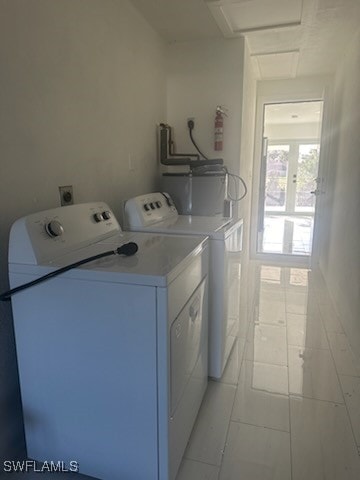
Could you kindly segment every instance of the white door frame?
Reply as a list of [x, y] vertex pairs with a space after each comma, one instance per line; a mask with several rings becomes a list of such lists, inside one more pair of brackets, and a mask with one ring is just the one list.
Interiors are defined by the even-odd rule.
[[[257, 250], [257, 234], [259, 218], [259, 193], [261, 166], [261, 157], [263, 150], [264, 117], [265, 105], [269, 104], [303, 102], [320, 101], [324, 102], [322, 129], [320, 144], [319, 173], [322, 164], [321, 160], [323, 156], [323, 131], [326, 120], [324, 117], [325, 111], [325, 102], [327, 101], [326, 82], [324, 82], [323, 86], [312, 91], [308, 88], [303, 89], [306, 91], [299, 93], [278, 93], [263, 95], [259, 94], [257, 98], [255, 130], [254, 159], [251, 211], [250, 238], [250, 257], [258, 260], [269, 261], [273, 260], [283, 263], [289, 263], [310, 266], [311, 257], [298, 255], [275, 254], [259, 253]], [[313, 222], [316, 223], [316, 214]]]

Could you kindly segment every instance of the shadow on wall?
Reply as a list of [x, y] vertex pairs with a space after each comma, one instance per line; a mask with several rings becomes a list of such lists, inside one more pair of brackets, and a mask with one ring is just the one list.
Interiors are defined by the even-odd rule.
[[26, 450], [23, 426], [23, 421], [18, 376], [16, 355], [13, 326], [10, 303], [0, 303], [0, 382], [1, 386], [0, 393], [0, 478], [3, 470], [3, 461], [8, 460], [21, 459], [26, 457]]
[[[327, 99], [330, 105], [324, 105], [327, 111], [326, 128], [322, 135], [322, 143], [321, 147], [323, 151], [320, 166], [324, 170], [318, 175], [325, 178], [325, 195], [321, 198], [319, 222], [319, 229], [316, 241], [320, 241], [315, 251], [320, 252], [322, 268], [328, 269], [329, 253], [329, 239], [331, 235], [333, 217], [331, 213], [333, 210], [335, 194], [335, 187], [337, 175], [337, 160], [339, 152], [339, 140], [342, 127], [340, 120], [343, 116], [342, 107], [343, 103], [342, 94], [335, 97], [331, 104], [331, 98]], [[334, 91], [331, 95], [333, 98]]]

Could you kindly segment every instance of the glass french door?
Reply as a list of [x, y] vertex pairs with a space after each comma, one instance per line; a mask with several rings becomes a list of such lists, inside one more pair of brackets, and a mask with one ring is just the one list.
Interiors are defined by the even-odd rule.
[[266, 156], [265, 199], [265, 211], [272, 212], [282, 212], [291, 214], [295, 213], [304, 212], [313, 214], [315, 209], [315, 195], [312, 193], [316, 188], [320, 147], [319, 143], [294, 141], [283, 143], [277, 142], [273, 144], [268, 142]]
[[319, 165], [320, 147], [319, 143], [299, 143], [298, 146], [297, 165], [296, 166], [297, 170], [294, 185], [295, 183], [295, 189], [294, 198], [295, 202], [294, 209], [295, 212], [308, 212], [315, 213], [316, 191], [318, 180], [318, 171]]

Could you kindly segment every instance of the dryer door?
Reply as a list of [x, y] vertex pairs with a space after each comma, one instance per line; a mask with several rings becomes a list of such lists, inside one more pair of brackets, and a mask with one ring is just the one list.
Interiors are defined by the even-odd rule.
[[171, 364], [171, 399], [170, 408], [171, 416], [173, 415], [188, 385], [196, 374], [196, 367], [201, 356], [201, 354], [207, 334], [206, 329], [206, 320], [204, 317], [204, 305], [206, 280], [205, 278], [185, 305], [180, 313], [171, 326], [170, 336]]

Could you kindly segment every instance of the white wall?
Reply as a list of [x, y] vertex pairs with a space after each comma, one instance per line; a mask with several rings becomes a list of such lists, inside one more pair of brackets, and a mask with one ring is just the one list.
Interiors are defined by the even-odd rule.
[[327, 76], [314, 76], [310, 77], [301, 77], [293, 79], [275, 80], [264, 80], [258, 82], [258, 99], [266, 99], [267, 103], [276, 102], [285, 102], [293, 100], [299, 101], [302, 100], [317, 100], [322, 99], [325, 86], [329, 84], [330, 78]]
[[[218, 40], [196, 41], [170, 44], [168, 48], [168, 75], [167, 98], [168, 107], [167, 122], [174, 127], [176, 146], [178, 152], [196, 152], [188, 137], [187, 120], [190, 116], [195, 118], [195, 127], [193, 134], [201, 150], [210, 158], [223, 158], [229, 169], [235, 173], [239, 173], [241, 120], [242, 114], [243, 65], [244, 57], [244, 39], [233, 40], [217, 39]], [[215, 112], [217, 105], [225, 106], [228, 110], [228, 116], [224, 121], [224, 148], [222, 152], [214, 152], [214, 126]]]
[[265, 125], [264, 136], [271, 140], [287, 140], [285, 139], [294, 140], [303, 140], [310, 139], [312, 140], [320, 138], [321, 132], [321, 123], [317, 122], [308, 123], [268, 124]]
[[323, 203], [323, 215], [320, 234], [321, 238], [320, 265], [339, 316], [355, 351], [360, 355], [360, 257], [359, 253], [360, 237], [360, 83], [360, 29], [346, 52], [343, 62], [338, 68], [332, 93], [333, 97], [332, 127], [328, 129], [327, 133], [329, 161], [330, 167], [327, 174], [327, 185]]
[[256, 113], [256, 94], [257, 84], [253, 70], [249, 49], [245, 42], [244, 57], [243, 90], [242, 121], [241, 134], [240, 173], [240, 175], [245, 181], [248, 188], [248, 192], [245, 198], [240, 202], [239, 209], [239, 216], [244, 219], [243, 249], [248, 257], [249, 252], [250, 232], [251, 203], [253, 178], [254, 156], [255, 117]]
[[[7, 247], [9, 228], [15, 219], [26, 214], [59, 205], [58, 186], [72, 184], [76, 203], [100, 199], [108, 202], [119, 215], [121, 211], [121, 202], [125, 197], [154, 189], [158, 176], [156, 149], [156, 124], [164, 119], [166, 110], [165, 45], [127, 0], [0, 0], [0, 178], [1, 182], [0, 195], [0, 292], [7, 287]], [[16, 363], [9, 305], [0, 305], [0, 459], [23, 454], [22, 432], [16, 371]], [[136, 170], [129, 171], [128, 157], [131, 153]]]

